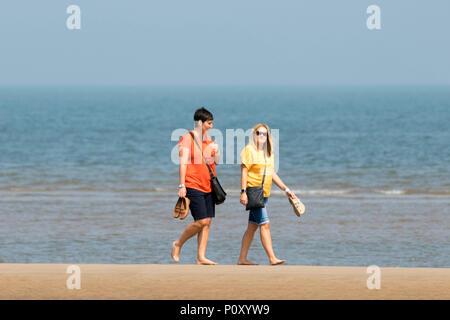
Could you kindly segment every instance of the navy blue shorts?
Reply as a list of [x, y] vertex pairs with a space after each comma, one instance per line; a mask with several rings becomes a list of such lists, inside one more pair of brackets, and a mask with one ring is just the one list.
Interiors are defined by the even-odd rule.
[[187, 192], [186, 191], [186, 196], [190, 201], [190, 211], [195, 221], [206, 218], [211, 218], [215, 217], [215, 205], [212, 192], [210, 193], [205, 193], [201, 191], [194, 189], [190, 188], [186, 188]]

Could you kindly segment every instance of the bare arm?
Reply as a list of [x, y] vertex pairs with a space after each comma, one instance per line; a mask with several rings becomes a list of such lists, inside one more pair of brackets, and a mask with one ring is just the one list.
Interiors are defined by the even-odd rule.
[[[179, 153], [180, 160], [179, 171], [179, 183], [181, 184], [185, 184], [186, 171], [188, 160], [189, 154], [189, 150], [185, 148], [181, 147]], [[179, 188], [178, 192], [178, 196], [184, 198], [186, 195], [186, 189], [184, 186], [183, 188]]]
[[[248, 169], [244, 164], [241, 164], [241, 189], [246, 189], [247, 185], [247, 181]], [[241, 194], [240, 199], [241, 204], [246, 205], [248, 201], [247, 195], [245, 192]]]
[[221, 157], [220, 150], [218, 147], [216, 152], [215, 150], [215, 154], [214, 159], [215, 164], [219, 164]]
[[274, 172], [273, 175], [272, 179], [273, 181], [281, 190], [286, 191], [287, 195], [293, 199], [295, 196], [293, 192], [289, 190], [285, 184], [283, 182], [276, 172]]
[[241, 189], [246, 189], [247, 185], [247, 181], [248, 169], [244, 164], [241, 164]]

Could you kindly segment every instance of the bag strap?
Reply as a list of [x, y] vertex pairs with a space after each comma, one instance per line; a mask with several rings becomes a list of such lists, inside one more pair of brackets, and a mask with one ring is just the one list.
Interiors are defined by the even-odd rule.
[[210, 167], [206, 161], [205, 157], [204, 157], [202, 149], [191, 131], [189, 131], [190, 134], [196, 144], [199, 148], [202, 154], [202, 156], [209, 171], [211, 178], [211, 180], [214, 176], [215, 177]]
[[262, 182], [262, 186], [264, 186], [265, 177], [266, 171], [266, 165], [267, 161], [266, 160], [265, 152], [263, 149], [264, 154], [265, 164], [263, 178]]

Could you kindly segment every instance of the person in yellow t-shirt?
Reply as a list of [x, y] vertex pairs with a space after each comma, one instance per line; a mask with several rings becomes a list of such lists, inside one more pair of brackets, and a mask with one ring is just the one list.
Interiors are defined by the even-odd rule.
[[248, 200], [246, 192], [247, 187], [261, 186], [265, 170], [265, 175], [263, 188], [264, 192], [264, 202], [266, 206], [263, 208], [249, 210], [248, 227], [242, 239], [241, 250], [238, 265], [254, 265], [256, 264], [247, 260], [247, 254], [257, 229], [260, 228], [261, 242], [268, 256], [271, 265], [283, 264], [286, 260], [278, 259], [274, 254], [270, 232], [270, 224], [266, 208], [271, 189], [272, 181], [285, 192], [288, 197], [295, 198], [294, 193], [283, 183], [281, 179], [274, 170], [274, 163], [273, 146], [269, 127], [265, 124], [260, 123], [254, 126], [250, 135], [250, 141], [241, 152], [241, 194], [240, 201], [243, 206], [247, 205]]

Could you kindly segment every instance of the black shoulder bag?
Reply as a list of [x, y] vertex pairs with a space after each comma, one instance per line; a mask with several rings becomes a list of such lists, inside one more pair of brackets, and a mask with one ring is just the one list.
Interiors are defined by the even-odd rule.
[[248, 200], [246, 207], [246, 210], [256, 209], [265, 207], [264, 200], [264, 192], [263, 188], [265, 179], [266, 167], [266, 158], [264, 153], [265, 164], [263, 177], [261, 186], [249, 187], [246, 188], [246, 192]]
[[202, 149], [197, 141], [194, 136], [192, 132], [189, 132], [196, 144], [199, 148], [202, 153], [203, 158], [208, 169], [210, 174], [211, 180], [211, 189], [212, 187], [214, 201], [216, 205], [222, 204], [225, 201], [226, 197], [226, 192], [225, 192], [220, 184], [218, 179], [213, 173], [205, 158], [204, 158]]

